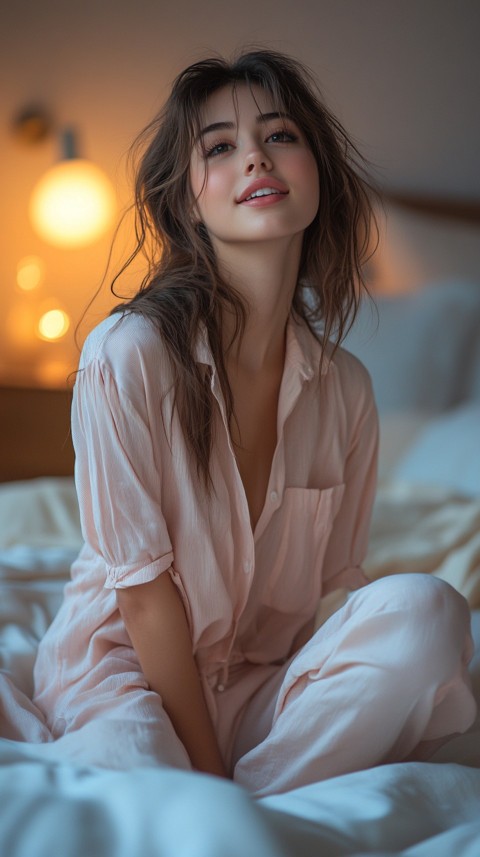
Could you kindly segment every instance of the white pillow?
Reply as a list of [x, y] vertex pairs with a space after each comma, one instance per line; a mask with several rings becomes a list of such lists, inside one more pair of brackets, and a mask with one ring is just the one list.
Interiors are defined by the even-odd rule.
[[31, 547], [65, 548], [80, 549], [82, 542], [78, 504], [73, 477], [47, 477], [36, 479], [0, 484], [0, 550], [7, 549], [20, 545]]
[[449, 488], [461, 494], [480, 498], [480, 403], [468, 403], [444, 415], [432, 418], [429, 424], [419, 435], [417, 439], [393, 470], [393, 480], [425, 485], [438, 485]]
[[431, 413], [411, 411], [384, 413], [380, 418], [380, 432], [378, 474], [379, 482], [389, 481], [395, 468], [402, 459], [405, 454], [417, 440], [423, 430], [429, 425], [433, 415]]
[[474, 399], [480, 402], [480, 278], [478, 283], [458, 282], [434, 283], [418, 292], [390, 297], [378, 297], [375, 302], [378, 312], [370, 301], [364, 301], [353, 328], [344, 341], [344, 346], [362, 361], [370, 373], [377, 402], [380, 413], [399, 411], [442, 412], [464, 401]]

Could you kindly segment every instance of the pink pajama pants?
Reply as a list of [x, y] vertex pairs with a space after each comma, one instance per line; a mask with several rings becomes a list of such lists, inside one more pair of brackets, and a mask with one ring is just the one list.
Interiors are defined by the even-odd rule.
[[[223, 692], [213, 690], [218, 742], [235, 781], [257, 796], [273, 794], [346, 773], [408, 758], [428, 758], [428, 750], [451, 735], [467, 730], [475, 718], [476, 708], [466, 668], [473, 652], [467, 601], [446, 583], [423, 574], [404, 574], [381, 579], [351, 594], [346, 604], [325, 622], [302, 649], [282, 666], [245, 664], [234, 670]], [[132, 671], [130, 692], [112, 693], [110, 680], [103, 696], [101, 687], [88, 690], [76, 704], [77, 715], [58, 732], [41, 713], [5, 676], [0, 676], [0, 734], [8, 738], [35, 742], [35, 754], [45, 759], [66, 759], [113, 768], [166, 765], [191, 770], [190, 761], [157, 694], [147, 689], [143, 676]]]
[[274, 672], [247, 703], [237, 728], [233, 749], [234, 780], [259, 796], [282, 792], [317, 781], [388, 762], [428, 757], [428, 747], [469, 728], [475, 718], [476, 706], [466, 668], [473, 652], [468, 605], [463, 597], [443, 581], [418, 573], [383, 578], [351, 594], [346, 604], [325, 623], [295, 657]]

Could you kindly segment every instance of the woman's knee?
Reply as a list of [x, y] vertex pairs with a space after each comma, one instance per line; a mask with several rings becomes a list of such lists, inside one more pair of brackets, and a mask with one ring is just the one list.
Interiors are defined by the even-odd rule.
[[[388, 620], [388, 626], [397, 643], [397, 653], [398, 663], [404, 662], [420, 667], [422, 662], [430, 670], [436, 662], [442, 674], [448, 675], [459, 668], [460, 663], [467, 664], [472, 655], [472, 644], [470, 630], [470, 612], [466, 601], [461, 594], [445, 581], [426, 574], [405, 574], [385, 579], [382, 595]], [[375, 595], [372, 589], [371, 596]]]
[[361, 590], [371, 603], [374, 608], [388, 607], [400, 611], [405, 610], [411, 618], [415, 616], [421, 621], [433, 621], [438, 622], [445, 618], [449, 623], [454, 622], [464, 627], [469, 625], [469, 609], [464, 597], [448, 583], [436, 577], [422, 573], [408, 573], [389, 576], [378, 580]]
[[426, 574], [415, 574], [411, 573], [391, 576], [377, 580], [354, 594], [349, 604], [350, 620], [358, 632], [360, 628], [362, 636], [376, 646], [381, 648], [392, 657], [394, 650], [396, 663], [440, 660], [447, 661], [451, 669], [461, 656], [463, 663], [468, 663], [471, 652], [470, 619], [469, 609], [466, 601], [454, 588], [444, 581]]

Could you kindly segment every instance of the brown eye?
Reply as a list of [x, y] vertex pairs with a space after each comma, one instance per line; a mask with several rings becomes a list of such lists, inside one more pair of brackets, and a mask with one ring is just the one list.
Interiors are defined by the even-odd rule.
[[222, 154], [232, 148], [231, 144], [224, 142], [220, 142], [213, 145], [205, 150], [205, 158], [215, 157], [217, 155]]
[[293, 133], [285, 129], [281, 129], [276, 131], [269, 135], [270, 136], [266, 139], [272, 142], [293, 142], [297, 141], [298, 137]]

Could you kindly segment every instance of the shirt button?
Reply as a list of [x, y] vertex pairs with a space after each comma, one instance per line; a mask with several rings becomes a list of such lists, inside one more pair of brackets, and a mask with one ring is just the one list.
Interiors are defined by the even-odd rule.
[[278, 495], [277, 491], [273, 490], [270, 494], [270, 498], [272, 502], [276, 502], [278, 499]]
[[250, 560], [245, 560], [243, 564], [244, 573], [249, 574], [252, 568], [252, 564]]
[[225, 686], [223, 684], [219, 683], [216, 688], [218, 692], [223, 692], [225, 690]]

